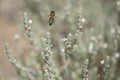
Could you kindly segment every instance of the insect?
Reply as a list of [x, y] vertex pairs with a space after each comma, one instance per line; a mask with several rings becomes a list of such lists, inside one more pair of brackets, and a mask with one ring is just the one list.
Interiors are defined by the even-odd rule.
[[55, 11], [51, 11], [49, 15], [49, 25], [52, 25], [55, 21]]

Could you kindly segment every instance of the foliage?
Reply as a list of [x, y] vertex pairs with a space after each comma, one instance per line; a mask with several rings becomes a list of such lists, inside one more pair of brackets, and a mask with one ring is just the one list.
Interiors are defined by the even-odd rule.
[[[18, 58], [21, 60], [16, 60], [13, 56], [12, 52], [8, 46], [8, 44], [5, 45], [5, 51], [8, 57], [8, 58], [15, 67], [19, 76], [18, 79], [23, 80], [118, 80], [120, 79], [119, 74], [120, 76], [120, 72], [118, 70], [120, 66], [120, 36], [120, 28], [118, 24], [115, 16], [109, 17], [107, 17], [101, 15], [105, 15], [110, 12], [111, 8], [110, 10], [106, 5], [105, 8], [106, 10], [104, 11], [99, 3], [99, 1], [95, 0], [91, 1], [83, 0], [78, 1], [78, 3], [73, 3], [77, 5], [72, 5], [72, 1], [73, 0], [70, 0], [71, 4], [67, 4], [66, 6], [63, 6], [65, 11], [63, 19], [60, 14], [59, 18], [63, 20], [64, 21], [58, 21], [57, 23], [57, 19], [55, 24], [51, 26], [47, 26], [48, 29], [45, 31], [46, 35], [45, 36], [41, 38], [38, 33], [36, 29], [40, 29], [37, 27], [33, 27], [32, 20], [27, 16], [30, 15], [26, 12], [23, 13], [23, 26], [25, 27], [21, 27], [23, 33], [18, 33], [19, 37], [23, 35], [26, 41], [32, 50], [28, 51], [29, 55], [27, 55], [26, 59], [23, 59], [23, 57]], [[61, 28], [61, 32], [55, 28], [59, 28], [59, 26], [64, 26], [70, 26], [68, 30], [65, 30]], [[15, 36], [15, 41], [18, 42], [20, 38], [16, 37]], [[43, 26], [46, 26], [48, 24], [42, 23]], [[93, 7], [96, 7], [96, 10], [93, 10]], [[99, 9], [102, 9], [101, 11], [100, 13]], [[77, 13], [77, 16], [73, 15]], [[90, 4], [92, 5], [90, 8]], [[116, 8], [116, 12], [117, 14], [117, 10]], [[62, 12], [59, 12], [62, 14], [63, 10]], [[76, 22], [74, 25], [74, 21]], [[119, 13], [119, 8], [118, 11]], [[107, 14], [110, 15], [112, 14]], [[45, 21], [44, 19], [43, 22]], [[62, 23], [64, 24], [59, 24]]]

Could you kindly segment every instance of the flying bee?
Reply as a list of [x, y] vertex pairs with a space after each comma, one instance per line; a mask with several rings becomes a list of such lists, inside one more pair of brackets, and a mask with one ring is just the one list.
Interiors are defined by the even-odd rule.
[[49, 15], [49, 25], [52, 25], [55, 21], [55, 11], [51, 11]]

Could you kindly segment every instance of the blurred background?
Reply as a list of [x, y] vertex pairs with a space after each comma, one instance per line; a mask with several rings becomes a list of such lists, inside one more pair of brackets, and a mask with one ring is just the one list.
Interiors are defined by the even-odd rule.
[[[14, 66], [10, 63], [5, 53], [4, 52], [4, 43], [7, 42], [8, 42], [13, 50], [14, 52], [15, 46], [14, 38], [18, 33], [21, 34], [23, 25], [23, 12], [27, 12], [30, 19], [32, 19], [32, 27], [33, 31], [36, 35], [36, 37], [40, 37], [44, 35], [49, 29], [53, 29], [52, 30], [54, 37], [67, 37], [65, 36], [70, 32], [75, 32], [77, 22], [77, 18], [79, 14], [80, 11], [82, 11], [82, 15], [84, 18], [84, 26], [85, 28], [83, 30], [84, 34], [82, 35], [84, 36], [83, 39], [82, 46], [87, 46], [88, 42], [91, 38], [91, 36], [100, 36], [100, 34], [107, 36], [107, 37], [104, 38], [106, 42], [110, 43], [114, 42], [113, 41], [112, 31], [114, 33], [115, 32], [113, 28], [115, 28], [115, 26], [120, 26], [120, 10], [119, 6], [120, 4], [119, 0], [0, 0], [0, 77], [6, 78], [4, 79], [7, 80], [16, 80], [17, 76]], [[56, 16], [55, 19], [55, 23], [51, 26], [49, 26], [48, 21], [49, 17], [48, 16], [50, 12], [51, 11], [55, 11]], [[29, 51], [29, 47], [24, 39], [20, 39], [19, 44], [24, 53], [28, 51]], [[59, 47], [59, 43], [56, 38], [54, 38], [54, 46]], [[120, 60], [118, 63], [118, 68], [120, 72]], [[18, 55], [15, 51], [14, 54], [16, 58]], [[26, 55], [27, 54], [23, 55], [26, 56]], [[108, 32], [110, 32], [111, 30], [111, 33]]]

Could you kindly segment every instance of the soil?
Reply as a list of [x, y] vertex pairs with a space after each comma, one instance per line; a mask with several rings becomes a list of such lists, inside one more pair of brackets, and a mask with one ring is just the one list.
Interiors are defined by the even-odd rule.
[[17, 29], [17, 28], [16, 24], [8, 20], [3, 17], [0, 16], [0, 77], [2, 77], [6, 80], [17, 80], [15, 78], [17, 77], [16, 72], [13, 65], [10, 63], [8, 59], [6, 54], [4, 52], [4, 43], [7, 42], [11, 45], [11, 49], [13, 46], [12, 47], [13, 43], [13, 40], [12, 40], [15, 33], [16, 33]]

